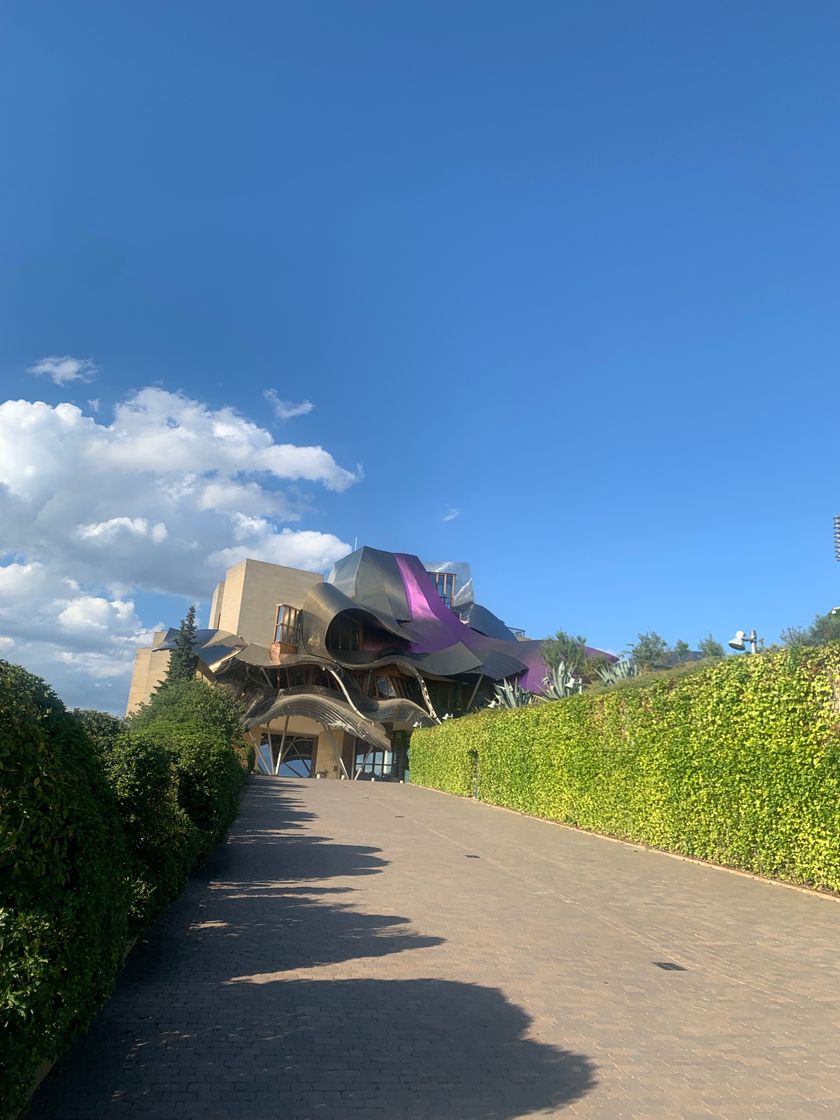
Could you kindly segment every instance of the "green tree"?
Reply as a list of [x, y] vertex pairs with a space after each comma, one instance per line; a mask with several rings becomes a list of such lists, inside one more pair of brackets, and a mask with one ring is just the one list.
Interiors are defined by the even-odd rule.
[[552, 637], [543, 640], [541, 649], [543, 658], [549, 668], [554, 669], [562, 662], [565, 666], [567, 673], [586, 682], [596, 679], [598, 666], [608, 663], [604, 656], [588, 654], [585, 635], [572, 636], [560, 629]]
[[80, 709], [76, 708], [73, 713], [81, 722], [90, 741], [95, 748], [100, 758], [110, 749], [125, 729], [125, 720], [108, 713], [90, 709]]
[[628, 647], [628, 653], [640, 670], [649, 670], [668, 667], [670, 663], [669, 648], [666, 641], [657, 633], [652, 631], [637, 634], [638, 641]]
[[816, 646], [823, 645], [829, 642], [840, 640], [840, 609], [836, 612], [832, 611], [822, 615], [816, 615], [810, 627], [790, 627], [782, 631], [780, 637], [785, 646]]
[[712, 634], [710, 633], [698, 643], [698, 650], [703, 659], [717, 658], [721, 658], [725, 656], [725, 650], [722, 644], [713, 638]]
[[683, 640], [678, 640], [673, 647], [673, 654], [675, 663], [680, 663], [685, 660], [690, 652], [689, 644]]
[[198, 660], [193, 648], [196, 635], [196, 615], [195, 606], [191, 605], [185, 617], [180, 624], [179, 632], [172, 651], [166, 677], [163, 683], [169, 685], [177, 681], [192, 680], [195, 676]]

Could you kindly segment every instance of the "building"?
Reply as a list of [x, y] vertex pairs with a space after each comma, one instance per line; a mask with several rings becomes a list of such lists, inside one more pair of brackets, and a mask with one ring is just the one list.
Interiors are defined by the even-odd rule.
[[[546, 670], [539, 641], [523, 640], [488, 609], [475, 602], [469, 565], [458, 563], [423, 564], [417, 557], [363, 547], [339, 561], [327, 576], [248, 559], [229, 569], [215, 590], [210, 607], [210, 628], [198, 632], [195, 649], [203, 676], [234, 689], [246, 703], [246, 725], [259, 751], [258, 767], [265, 773], [288, 772], [334, 778], [402, 776], [406, 766], [410, 731], [486, 705], [498, 681], [514, 679], [531, 691], [540, 691]], [[177, 629], [156, 635], [152, 648], [138, 650], [129, 697], [128, 714], [146, 700], [164, 676]]]

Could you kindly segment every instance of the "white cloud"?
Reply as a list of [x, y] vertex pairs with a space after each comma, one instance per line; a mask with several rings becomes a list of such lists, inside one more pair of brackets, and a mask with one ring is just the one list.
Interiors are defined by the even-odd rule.
[[243, 559], [249, 558], [314, 571], [323, 571], [350, 551], [350, 547], [333, 535], [314, 531], [285, 529], [279, 534], [263, 535], [260, 541], [258, 532], [252, 536], [253, 544], [226, 548], [214, 553], [209, 559], [223, 570]]
[[93, 413], [98, 413], [100, 406], [100, 399], [92, 399], [88, 401], [88, 405]]
[[307, 400], [297, 403], [289, 402], [282, 400], [274, 389], [266, 389], [263, 394], [264, 398], [271, 404], [275, 414], [278, 419], [284, 420], [307, 414], [314, 409], [313, 403]]
[[[91, 381], [99, 371], [95, 362], [89, 359], [80, 359], [67, 355], [65, 356], [50, 356], [41, 359], [28, 368], [28, 372], [40, 376], [47, 376], [56, 384], [60, 386], [66, 383], [77, 380], [85, 382]], [[94, 411], [98, 411], [99, 401], [90, 401]]]
[[[207, 599], [225, 567], [247, 556], [314, 570], [325, 569], [350, 550], [350, 545], [329, 533], [287, 527], [302, 516], [297, 488], [306, 481], [340, 492], [361, 477], [361, 470], [341, 467], [323, 447], [275, 443], [270, 433], [230, 408], [213, 409], [181, 394], [146, 387], [116, 406], [111, 424], [74, 406], [21, 400], [0, 403], [0, 524], [3, 528], [0, 562], [0, 635], [14, 644], [14, 659], [45, 676], [68, 702], [120, 708], [124, 704], [134, 651], [149, 640], [151, 630], [135, 609], [135, 594], [155, 591], [193, 599]], [[296, 483], [291, 495], [282, 489], [285, 481]]]
[[449, 507], [441, 520], [444, 522], [449, 522], [454, 520], [460, 516], [461, 510], [453, 507]]
[[146, 518], [115, 517], [102, 522], [79, 525], [76, 529], [77, 535], [84, 540], [92, 540], [106, 542], [111, 542], [122, 532], [138, 538], [145, 538], [155, 545], [161, 543], [166, 539], [167, 533], [166, 525], [162, 522], [150, 525]]

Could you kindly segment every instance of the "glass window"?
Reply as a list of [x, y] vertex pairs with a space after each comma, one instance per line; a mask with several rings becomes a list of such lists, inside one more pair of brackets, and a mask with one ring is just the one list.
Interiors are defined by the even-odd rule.
[[359, 621], [346, 615], [337, 617], [330, 625], [327, 641], [328, 648], [335, 651], [358, 651], [361, 647], [361, 627]]
[[281, 604], [277, 607], [277, 612], [274, 641], [284, 644], [297, 647], [299, 643], [300, 617], [300, 609]]
[[456, 574], [453, 572], [437, 572], [432, 573], [437, 591], [446, 606], [451, 608], [455, 597], [456, 581]]

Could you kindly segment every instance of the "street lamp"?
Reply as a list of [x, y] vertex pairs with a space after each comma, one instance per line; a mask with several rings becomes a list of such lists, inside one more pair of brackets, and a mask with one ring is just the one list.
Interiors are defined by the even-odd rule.
[[755, 629], [751, 629], [748, 636], [743, 630], [737, 630], [733, 638], [729, 640], [728, 644], [732, 649], [741, 652], [745, 651], [746, 643], [749, 643], [750, 649], [750, 653], [755, 654], [757, 650], [757, 643], [758, 639]]

